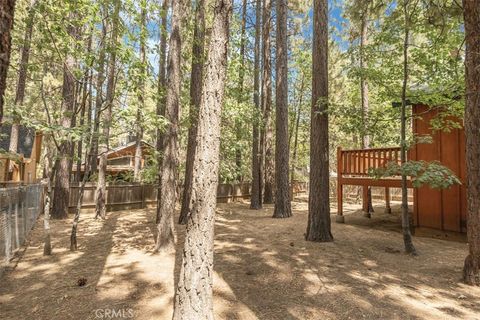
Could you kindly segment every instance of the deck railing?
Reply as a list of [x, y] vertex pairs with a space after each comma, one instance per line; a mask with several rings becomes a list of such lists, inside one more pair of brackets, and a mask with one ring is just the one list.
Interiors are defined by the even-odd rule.
[[370, 169], [376, 169], [385, 167], [387, 163], [392, 161], [400, 163], [400, 147], [380, 148], [361, 149], [347, 150], [343, 150], [339, 147], [337, 151], [337, 171], [339, 176], [347, 175], [352, 176], [367, 176]]

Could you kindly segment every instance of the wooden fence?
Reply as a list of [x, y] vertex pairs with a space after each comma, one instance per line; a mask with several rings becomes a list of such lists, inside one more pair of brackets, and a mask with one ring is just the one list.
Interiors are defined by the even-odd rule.
[[[156, 206], [157, 192], [157, 185], [149, 184], [111, 184], [107, 186], [106, 202], [107, 211], [111, 211], [146, 208], [152, 206]], [[250, 183], [240, 183], [238, 184], [219, 184], [217, 191], [217, 202], [222, 203], [228, 203], [240, 199], [249, 199], [251, 188]], [[96, 183], [90, 183], [85, 186], [82, 209], [91, 210], [95, 210], [95, 197]], [[77, 203], [79, 187], [77, 184], [70, 186], [69, 211], [74, 212]], [[294, 184], [292, 189], [293, 193], [298, 193], [306, 191], [307, 187], [306, 183], [299, 182]], [[177, 191], [179, 195], [183, 194], [181, 186]]]

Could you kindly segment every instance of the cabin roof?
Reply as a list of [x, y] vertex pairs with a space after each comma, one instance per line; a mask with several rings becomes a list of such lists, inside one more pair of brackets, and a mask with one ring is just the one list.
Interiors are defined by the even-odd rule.
[[[127, 156], [135, 156], [136, 141], [129, 142], [131, 143], [114, 148], [107, 152], [107, 158], [110, 159]], [[142, 140], [141, 143], [142, 153], [142, 157], [147, 154], [151, 154], [151, 151], [154, 149], [152, 145]]]
[[[19, 125], [19, 134], [17, 154], [23, 155], [26, 158], [31, 158], [34, 144], [35, 140], [35, 129]], [[12, 125], [8, 124], [2, 123], [0, 130], [0, 152], [8, 152], [10, 145], [10, 138]]]

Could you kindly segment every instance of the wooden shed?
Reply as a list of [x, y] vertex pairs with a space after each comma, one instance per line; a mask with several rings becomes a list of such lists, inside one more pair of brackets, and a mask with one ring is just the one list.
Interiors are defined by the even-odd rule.
[[[462, 119], [449, 117], [445, 120], [457, 124], [448, 131], [432, 130], [432, 120], [437, 119], [441, 108], [415, 103], [412, 107], [412, 133], [416, 136], [431, 136], [431, 143], [416, 143], [408, 152], [408, 160], [438, 161], [453, 171], [463, 184], [451, 186], [447, 189], [433, 189], [427, 186], [413, 189], [413, 221], [416, 231], [436, 230], [444, 234], [452, 232], [457, 233], [465, 233], [467, 224], [466, 181], [465, 137]], [[337, 198], [338, 204], [337, 221], [344, 222], [343, 211], [343, 185], [363, 186], [363, 209], [368, 211], [367, 196], [367, 187], [385, 187], [385, 194], [386, 208], [389, 212], [390, 206], [389, 188], [400, 188], [400, 177], [395, 177], [377, 180], [372, 178], [368, 173], [370, 168], [380, 168], [392, 161], [400, 163], [400, 147], [346, 150], [338, 148], [337, 155]], [[410, 180], [408, 180], [408, 187], [413, 188]]]
[[459, 128], [453, 128], [448, 131], [436, 130], [432, 130], [431, 121], [437, 117], [440, 110], [439, 108], [434, 108], [424, 105], [417, 104], [412, 106], [413, 120], [413, 133], [417, 135], [429, 135], [432, 139], [432, 143], [420, 143], [415, 145], [410, 151], [410, 157], [412, 160], [439, 161], [445, 166], [454, 172], [461, 181], [463, 185], [455, 185], [447, 189], [440, 190], [427, 187], [423, 187], [414, 189], [414, 202], [413, 215], [414, 223], [416, 228], [428, 228], [445, 231], [458, 232], [466, 232], [466, 170], [465, 147], [465, 136], [462, 119], [449, 118], [448, 120], [459, 124]]

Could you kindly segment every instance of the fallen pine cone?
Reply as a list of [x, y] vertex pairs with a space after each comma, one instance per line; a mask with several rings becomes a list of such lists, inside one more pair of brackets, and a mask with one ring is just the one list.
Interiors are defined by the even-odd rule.
[[87, 281], [87, 279], [83, 277], [81, 279], [80, 277], [77, 281], [77, 286], [81, 287], [86, 285]]

